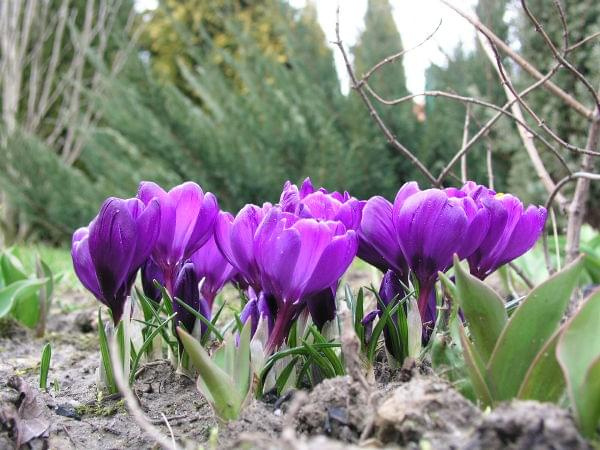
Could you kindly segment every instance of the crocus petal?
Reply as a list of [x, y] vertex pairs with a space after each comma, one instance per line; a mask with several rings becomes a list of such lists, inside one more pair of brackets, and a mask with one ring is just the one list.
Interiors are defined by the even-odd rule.
[[135, 223], [122, 199], [110, 198], [104, 202], [97, 219], [89, 229], [89, 250], [96, 272], [103, 298], [112, 305], [125, 299], [115, 299], [116, 294], [129, 277], [137, 240]]
[[405, 259], [401, 249], [398, 243], [397, 237], [392, 218], [392, 204], [383, 197], [375, 196], [368, 200], [362, 212], [362, 218], [359, 233], [360, 242], [358, 256], [379, 268], [384, 272], [390, 268], [399, 274], [407, 275], [407, 268]]
[[160, 206], [158, 200], [153, 198], [145, 208], [142, 202], [136, 199], [137, 203], [137, 208], [144, 208], [141, 212], [137, 213], [136, 220], [136, 227], [137, 239], [134, 259], [132, 264], [134, 268], [140, 267], [149, 257], [152, 252], [158, 238], [160, 230]]
[[335, 286], [329, 287], [322, 290], [321, 291], [306, 298], [306, 303], [313, 322], [320, 331], [327, 322], [335, 319], [336, 313], [336, 303], [335, 296], [337, 289], [337, 283]]
[[189, 257], [194, 252], [201, 247], [211, 238], [213, 231], [215, 221], [219, 211], [217, 200], [215, 196], [209, 192], [204, 195], [204, 196], [196, 221], [189, 238], [184, 253], [184, 259]]
[[502, 265], [522, 255], [534, 246], [542, 232], [546, 221], [547, 213], [546, 209], [533, 206], [529, 206], [516, 225], [498, 263]]
[[347, 270], [355, 256], [358, 248], [358, 239], [354, 230], [348, 230], [346, 234], [333, 237], [330, 244], [324, 249], [313, 271], [310, 279], [304, 288], [305, 295], [317, 292], [323, 289], [327, 286], [333, 285], [343, 274]]
[[165, 283], [163, 273], [159, 266], [149, 257], [142, 267], [141, 274], [142, 288], [145, 296], [159, 303], [162, 298], [162, 291], [154, 285], [155, 280], [160, 284], [164, 286]]
[[308, 176], [303, 182], [299, 191], [299, 195], [301, 199], [302, 199], [308, 195], [315, 192], [315, 190], [311, 180]]
[[[193, 263], [186, 263], [180, 270], [175, 281], [173, 296], [181, 300], [196, 311], [200, 311], [200, 298], [198, 285], [198, 281], [195, 275]], [[183, 324], [187, 331], [192, 332], [196, 317], [175, 300], [173, 304], [173, 309], [177, 314], [177, 321]]]
[[92, 259], [90, 254], [89, 247], [88, 228], [80, 228], [73, 235], [71, 255], [72, 255], [73, 265], [76, 275], [84, 286], [98, 299], [103, 301], [102, 295]]

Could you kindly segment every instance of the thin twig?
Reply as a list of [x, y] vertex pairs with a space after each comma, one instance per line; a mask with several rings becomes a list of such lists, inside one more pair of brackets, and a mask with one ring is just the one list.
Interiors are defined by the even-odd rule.
[[423, 174], [433, 185], [438, 186], [437, 180], [423, 164], [413, 153], [397, 140], [378, 114], [369, 98], [365, 93], [362, 86], [359, 85], [358, 81], [350, 62], [346, 51], [341, 40], [339, 29], [339, 5], [336, 14], [336, 40], [334, 43], [340, 50], [344, 60], [346, 68], [352, 84], [352, 88], [357, 92], [369, 111], [370, 115], [384, 134], [389, 144], [391, 145], [410, 160]]
[[560, 0], [553, 0], [554, 5], [558, 12], [563, 30], [563, 56], [566, 56], [569, 46], [569, 35], [568, 26], [565, 13]]
[[[463, 148], [468, 140], [468, 131], [470, 123], [470, 105], [471, 104], [467, 103], [466, 108], [465, 118], [463, 130], [462, 143]], [[465, 153], [461, 158], [461, 177], [462, 183], [467, 183], [467, 156]]]
[[[563, 187], [572, 181], [580, 179], [586, 179], [594, 181], [600, 181], [600, 174], [585, 172], [575, 172], [562, 179], [557, 183], [555, 188], [546, 201], [545, 207], [548, 211], [552, 211], [552, 204], [555, 198]], [[546, 265], [546, 266], [550, 275], [553, 271], [548, 250], [547, 239], [547, 233], [545, 230], [542, 236], [542, 240]]]
[[600, 37], [600, 31], [598, 31], [584, 38], [578, 42], [574, 44], [567, 49], [566, 53], [569, 53], [584, 45], [591, 40]]
[[492, 160], [492, 145], [489, 136], [486, 140], [486, 162], [488, 177], [488, 187], [493, 190], [494, 188], [494, 178]]
[[511, 269], [518, 275], [529, 289], [533, 289], [534, 288], [534, 284], [533, 283], [522, 270], [522, 269], [512, 262], [507, 263]]
[[168, 429], [170, 434], [173, 447], [174, 449], [177, 446], [172, 428], [167, 418], [163, 412], [161, 412], [161, 416]]
[[[407, 95], [397, 99], [389, 100], [383, 98], [366, 82], [364, 86], [370, 95], [371, 95], [379, 102], [389, 106], [393, 106], [415, 98], [423, 96], [434, 97], [441, 97], [489, 108], [509, 118], [523, 127], [543, 144], [548, 149], [552, 152], [562, 166], [567, 172], [571, 171], [564, 157], [540, 134], [531, 128], [525, 120], [521, 120], [508, 110], [517, 99], [512, 100], [502, 107], [486, 101], [472, 97], [464, 96], [448, 92], [436, 90], [431, 90]], [[471, 140], [462, 145], [460, 158], [464, 155], [463, 150], [470, 148], [477, 140]], [[490, 124], [483, 130], [486, 131], [498, 120], [500, 116], [494, 116]], [[529, 93], [534, 89], [529, 88], [519, 94], [521, 98]], [[541, 86], [541, 81], [531, 86], [536, 87]], [[482, 137], [484, 133], [478, 133], [478, 137]], [[439, 177], [437, 181], [442, 181]]]
[[442, 19], [441, 18], [436, 28], [420, 42], [414, 46], [408, 49], [403, 50], [393, 55], [387, 57], [380, 61], [376, 64], [364, 74], [362, 78], [358, 81], [358, 85], [361, 85], [365, 82], [378, 70], [385, 65], [393, 62], [407, 53], [416, 49], [423, 45], [433, 37], [439, 29], [442, 23]]
[[[451, 3], [447, 0], [439, 0], [445, 5], [449, 7], [473, 25], [476, 29], [484, 34], [497, 46], [513, 60], [523, 69], [532, 76], [539, 80], [543, 78], [542, 73], [537, 69], [527, 60], [513, 50], [501, 39], [497, 36], [487, 27], [478, 20]], [[593, 117], [593, 109], [589, 109], [572, 96], [550, 81], [548, 81], [542, 86], [563, 100], [568, 105], [585, 118], [589, 119]]]
[[[518, 103], [514, 103], [511, 107], [512, 113], [522, 121], [524, 121], [523, 115], [519, 105], [526, 104], [512, 87], [499, 56], [492, 42], [486, 41], [487, 36], [479, 31], [478, 37], [485, 54], [492, 63], [503, 82], [503, 87], [508, 100], [512, 100], [516, 99]], [[534, 168], [543, 185], [549, 193], [555, 188], [555, 184], [547, 170], [541, 158], [531, 135], [527, 133], [525, 128], [517, 123], [517, 128], [522, 141]], [[566, 200], [563, 196], [560, 201], [566, 204]]]
[[[580, 236], [582, 226], [586, 211], [586, 203], [588, 199], [590, 186], [591, 181], [589, 177], [582, 177], [578, 179], [571, 203], [568, 209], [568, 216], [566, 238], [566, 261], [570, 262], [576, 259], [579, 254]], [[598, 149], [600, 138], [600, 106], [596, 111], [596, 115], [589, 128], [586, 148], [593, 150]], [[590, 155], [584, 155], [582, 159], [580, 168], [582, 172], [592, 172], [594, 168], [594, 161]]]
[[547, 46], [551, 51], [556, 59], [580, 81], [587, 89], [595, 103], [595, 108], [600, 109], [600, 98], [594, 88], [584, 75], [579, 72], [576, 67], [563, 57], [557, 49], [543, 27], [528, 7], [526, 0], [521, 0], [521, 4], [525, 13], [534, 26], [536, 30], [542, 37]]
[[110, 355], [112, 363], [115, 381], [119, 390], [123, 396], [127, 407], [130, 413], [133, 417], [136, 423], [146, 432], [149, 437], [162, 447], [166, 449], [180, 450], [180, 448], [176, 443], [172, 442], [167, 438], [155, 427], [151, 423], [141, 409], [136, 399], [124, 377], [120, 362], [118, 357], [119, 353], [118, 345], [116, 340], [116, 336], [113, 336], [110, 341]]

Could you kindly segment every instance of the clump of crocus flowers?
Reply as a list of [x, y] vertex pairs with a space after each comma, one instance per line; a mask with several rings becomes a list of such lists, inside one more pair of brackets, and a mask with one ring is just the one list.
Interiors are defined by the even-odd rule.
[[[315, 189], [308, 177], [300, 187], [287, 181], [278, 204], [246, 205], [235, 215], [220, 210], [215, 196], [202, 190], [196, 183], [187, 182], [167, 192], [154, 183], [142, 182], [136, 199], [108, 199], [88, 227], [77, 230], [73, 235], [72, 256], [76, 273], [84, 286], [111, 309], [115, 324], [120, 319], [125, 301], [141, 268], [143, 289], [147, 297], [159, 302], [162, 295], [155, 282], [209, 320], [216, 296], [226, 283], [232, 283], [246, 291], [248, 301], [240, 316], [242, 322], [251, 321], [252, 335], [262, 321], [267, 331], [266, 353], [274, 352], [284, 344], [293, 323], [302, 314], [308, 313], [319, 330], [336, 316], [336, 294], [340, 280], [356, 256], [384, 272], [379, 296], [386, 303], [397, 301], [406, 295], [410, 283], [416, 289], [418, 307], [426, 338], [437, 318], [436, 284], [439, 272], [449, 270], [455, 254], [467, 261], [473, 276], [484, 279], [502, 265], [520, 256], [534, 245], [545, 225], [546, 209], [534, 206], [524, 207], [519, 199], [509, 194], [500, 194], [470, 181], [460, 188], [421, 190], [415, 181], [407, 183], [400, 188], [393, 203], [378, 195], [362, 202], [347, 193], [329, 192], [323, 188]], [[195, 317], [175, 303], [176, 322], [191, 332], [195, 324]], [[372, 321], [377, 315], [377, 310], [365, 316]]]

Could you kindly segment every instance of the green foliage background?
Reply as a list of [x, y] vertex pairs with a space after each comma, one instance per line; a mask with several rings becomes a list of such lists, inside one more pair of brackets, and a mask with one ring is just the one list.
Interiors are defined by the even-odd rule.
[[[19, 213], [16, 219], [27, 228], [26, 238], [66, 242], [74, 229], [89, 222], [106, 196], [134, 196], [140, 180], [153, 180], [167, 188], [190, 179], [216, 194], [223, 209], [234, 211], [247, 202], [277, 201], [282, 184], [288, 179], [297, 182], [309, 175], [316, 184], [347, 191], [363, 199], [378, 193], [392, 199], [400, 185], [411, 178], [423, 181], [417, 171], [386, 142], [356, 95], [342, 95], [330, 48], [319, 25], [314, 3], [298, 11], [283, 0], [178, 0], [165, 0], [154, 14], [140, 14], [136, 19], [144, 28], [139, 44], [118, 76], [111, 76], [107, 69], [112, 52], [101, 62], [90, 53], [88, 69], [102, 75], [103, 90], [86, 92], [85, 102], [95, 106], [99, 119], [93, 127], [79, 131], [87, 137], [80, 157], [70, 166], [60, 159], [60, 139], [52, 148], [45, 144], [43, 131], [35, 135], [21, 130], [1, 140], [0, 187], [2, 194]], [[466, 106], [446, 99], [427, 97], [425, 105], [426, 121], [418, 122], [411, 102], [395, 107], [376, 106], [398, 139], [436, 173], [461, 145]], [[529, 201], [542, 202], [544, 193], [534, 179], [514, 126], [504, 118], [468, 155], [468, 177], [487, 184], [486, 147], [492, 147], [496, 190], [514, 192]], [[426, 74], [426, 89], [447, 90], [501, 104], [506, 100], [495, 73], [479, 47], [470, 54], [458, 46], [443, 66], [431, 65]], [[351, 51], [358, 75], [364, 74], [373, 64], [403, 48], [389, 0], [369, 0], [363, 31]], [[523, 53], [544, 68], [551, 62], [543, 59], [540, 39], [520, 15], [513, 24], [504, 20], [509, 1], [479, 0], [477, 15], [502, 38], [520, 40]], [[540, 90], [533, 103], [564, 136], [581, 146], [586, 124]], [[397, 98], [409, 93], [401, 58], [372, 77], [371, 85], [384, 98]], [[588, 7], [567, 5], [567, 15], [582, 26], [572, 28], [573, 43], [600, 26], [600, 6], [588, 1]], [[574, 61], [586, 75], [598, 78], [599, 46], [580, 48]], [[543, 1], [530, 1], [531, 7], [540, 14], [558, 43], [561, 29], [555, 15], [544, 16]], [[470, 136], [492, 115], [488, 109], [473, 107]], [[126, 14], [122, 14], [120, 32], [111, 35], [111, 47], [123, 46], [131, 37], [125, 32]], [[556, 82], [584, 97], [585, 93], [563, 73]], [[561, 175], [551, 159], [547, 160], [556, 175]], [[531, 81], [517, 72], [518, 83]], [[86, 2], [74, 2], [81, 11]]]

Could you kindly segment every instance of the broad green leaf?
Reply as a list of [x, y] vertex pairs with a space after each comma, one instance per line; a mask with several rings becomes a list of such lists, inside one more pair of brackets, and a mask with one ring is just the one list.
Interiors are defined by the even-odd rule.
[[26, 280], [17, 281], [10, 284], [1, 289], [0, 290], [0, 318], [1, 318], [8, 314], [13, 308], [16, 302], [17, 302], [22, 298], [27, 298], [38, 293], [39, 288], [47, 281], [45, 280], [30, 280], [26, 279]]
[[599, 369], [600, 359], [600, 290], [588, 298], [576, 314], [566, 325], [557, 345], [556, 355], [567, 381], [567, 390], [574, 409], [576, 417], [584, 433], [589, 437], [593, 436], [599, 416], [598, 404], [600, 405]]
[[239, 394], [243, 398], [248, 394], [252, 377], [252, 369], [250, 357], [251, 322], [249, 319], [241, 331], [239, 341], [239, 346], [235, 347], [234, 342], [231, 342], [231, 346], [235, 353], [236, 357], [235, 365], [233, 369], [233, 375], [234, 381], [238, 389]]
[[478, 352], [485, 365], [488, 361], [508, 319], [504, 303], [495, 291], [480, 280], [465, 271], [460, 264], [457, 256], [455, 255], [454, 264], [456, 292], [457, 299], [467, 321], [474, 349]]
[[478, 398], [484, 406], [490, 406], [493, 402], [489, 388], [484, 377], [484, 373], [485, 367], [478, 353], [474, 349], [471, 343], [466, 335], [462, 324], [459, 324], [459, 334], [467, 371], [474, 391]]
[[586, 374], [583, 384], [580, 389], [581, 404], [580, 425], [585, 434], [592, 438], [595, 436], [600, 420], [600, 355], [589, 368]]
[[564, 377], [556, 356], [556, 348], [562, 329], [558, 329], [554, 334], [544, 345], [534, 359], [526, 374], [519, 390], [518, 397], [521, 399], [526, 399], [535, 400], [543, 402], [557, 402], [563, 393], [565, 388], [565, 382]]
[[22, 324], [29, 328], [35, 328], [40, 318], [40, 305], [39, 290], [44, 288], [44, 281], [35, 290], [27, 295], [17, 295], [12, 310], [12, 315]]
[[224, 371], [213, 362], [208, 354], [198, 341], [189, 334], [181, 327], [177, 327], [177, 332], [184, 347], [195, 367], [199, 370], [198, 387], [212, 404], [217, 416], [224, 421], [233, 420], [237, 418], [242, 403], [235, 385], [230, 375]]
[[28, 278], [22, 265], [19, 259], [9, 251], [5, 251], [0, 257], [0, 269], [2, 272], [2, 277], [6, 287], [7, 286], [14, 282], [26, 279]]
[[581, 269], [581, 259], [578, 259], [534, 289], [523, 301], [510, 318], [498, 341], [487, 366], [487, 380], [494, 399], [498, 401], [510, 399], [517, 396], [520, 387], [535, 357], [557, 329], [562, 318], [578, 279]]

